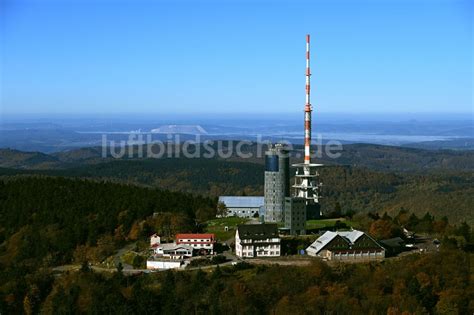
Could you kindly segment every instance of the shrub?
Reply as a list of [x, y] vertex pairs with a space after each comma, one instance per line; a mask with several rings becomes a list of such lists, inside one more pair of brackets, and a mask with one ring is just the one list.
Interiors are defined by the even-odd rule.
[[211, 258], [211, 263], [214, 264], [219, 264], [223, 263], [227, 261], [226, 257], [222, 255], [218, 255]]

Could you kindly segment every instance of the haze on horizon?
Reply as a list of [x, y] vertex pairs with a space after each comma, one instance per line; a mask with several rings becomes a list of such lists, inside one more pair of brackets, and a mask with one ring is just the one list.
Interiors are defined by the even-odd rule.
[[305, 33], [312, 34], [312, 102], [316, 112], [329, 113], [445, 113], [473, 113], [472, 84], [472, 5], [470, 1], [342, 1], [177, 1], [46, 1], [21, 1], [5, 0], [0, 5], [1, 50], [0, 115], [39, 113], [83, 114], [106, 113], [279, 113], [301, 113], [304, 103]]

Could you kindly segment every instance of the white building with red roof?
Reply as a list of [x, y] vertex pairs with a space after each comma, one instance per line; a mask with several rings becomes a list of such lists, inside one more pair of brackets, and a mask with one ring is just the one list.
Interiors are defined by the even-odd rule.
[[187, 245], [191, 246], [195, 250], [200, 253], [214, 254], [215, 235], [211, 233], [197, 234], [187, 234], [181, 233], [183, 234], [177, 234], [175, 238], [176, 240], [176, 244]]

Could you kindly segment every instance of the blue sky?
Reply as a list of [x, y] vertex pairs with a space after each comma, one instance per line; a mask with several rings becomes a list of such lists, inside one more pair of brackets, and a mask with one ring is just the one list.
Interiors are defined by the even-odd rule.
[[192, 113], [295, 112], [302, 111], [304, 104], [305, 33], [312, 35], [312, 102], [316, 111], [353, 113], [374, 112], [473, 112], [472, 59], [472, 6], [469, 1], [382, 1], [139, 1], [114, 1], [110, 0], [84, 1], [25, 1], [3, 0], [0, 8], [1, 32], [1, 109], [3, 113]]

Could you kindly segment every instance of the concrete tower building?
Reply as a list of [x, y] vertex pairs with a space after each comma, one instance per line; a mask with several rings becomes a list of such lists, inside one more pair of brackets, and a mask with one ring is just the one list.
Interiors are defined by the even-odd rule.
[[284, 219], [285, 227], [290, 235], [302, 235], [306, 234], [306, 228], [307, 210], [306, 199], [299, 197], [285, 197], [285, 212]]
[[265, 167], [264, 200], [265, 213], [264, 218], [264, 222], [282, 222], [284, 218], [285, 197], [291, 196], [290, 195], [289, 164], [289, 151], [281, 144], [276, 144], [275, 146], [271, 146], [267, 152], [265, 152]]

